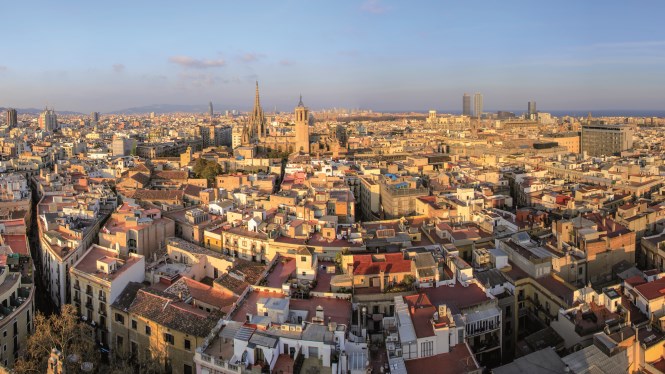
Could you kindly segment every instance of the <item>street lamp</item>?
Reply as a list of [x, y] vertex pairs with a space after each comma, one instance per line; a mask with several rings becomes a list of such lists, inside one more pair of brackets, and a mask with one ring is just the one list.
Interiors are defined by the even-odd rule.
[[361, 332], [363, 332], [366, 328], [366, 316], [367, 310], [366, 306], [363, 306], [361, 310], [362, 312], [361, 328]]

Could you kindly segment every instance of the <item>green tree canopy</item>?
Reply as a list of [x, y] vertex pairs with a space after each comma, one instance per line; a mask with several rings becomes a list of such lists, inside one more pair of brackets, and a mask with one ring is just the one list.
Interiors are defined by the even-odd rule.
[[212, 161], [202, 158], [196, 160], [193, 170], [197, 178], [207, 179], [208, 181], [212, 183], [217, 175], [223, 174], [223, 170], [221, 165], [214, 161]]

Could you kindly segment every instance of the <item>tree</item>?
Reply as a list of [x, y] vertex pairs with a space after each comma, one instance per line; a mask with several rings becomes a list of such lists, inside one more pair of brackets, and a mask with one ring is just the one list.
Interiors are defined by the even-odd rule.
[[94, 344], [93, 331], [91, 327], [79, 321], [75, 307], [69, 304], [62, 306], [61, 313], [47, 317], [38, 312], [34, 319], [34, 332], [28, 339], [25, 352], [16, 363], [14, 369], [16, 373], [45, 373], [52, 348], [56, 349], [62, 353], [63, 365], [67, 373], [81, 373], [81, 362], [93, 362], [93, 371], [98, 372], [100, 368], [100, 355]]
[[207, 179], [209, 182], [214, 183], [215, 177], [223, 173], [223, 170], [221, 165], [214, 161], [210, 161], [204, 158], [200, 158], [196, 160], [193, 171], [197, 178]]
[[412, 286], [415, 282], [416, 280], [414, 276], [410, 274], [407, 275], [403, 277], [402, 283], [408, 287]]
[[343, 258], [343, 256], [349, 254], [349, 250], [348, 248], [344, 248], [341, 252], [337, 252], [335, 256], [335, 261], [334, 261], [341, 270], [344, 270], [342, 269], [341, 269]]
[[48, 317], [38, 312], [34, 320], [34, 333], [28, 339], [25, 352], [14, 365], [14, 373], [45, 373], [52, 348], [54, 348], [61, 352], [65, 373], [84, 373], [81, 367], [81, 363], [86, 362], [92, 363], [92, 370], [85, 373], [107, 373], [118, 374], [133, 373], [160, 374], [165, 372], [166, 355], [163, 350], [149, 350], [139, 357], [119, 356], [114, 359], [111, 365], [102, 363], [100, 355], [93, 338], [94, 331], [92, 327], [80, 321], [74, 306], [66, 303], [62, 308], [60, 314], [54, 314]]
[[129, 373], [152, 374], [161, 374], [167, 372], [165, 370], [167, 359], [165, 348], [161, 347], [161, 349], [152, 347], [136, 357], [125, 355], [120, 355], [116, 356], [112, 366], [103, 368], [103, 372], [111, 374], [124, 374]]

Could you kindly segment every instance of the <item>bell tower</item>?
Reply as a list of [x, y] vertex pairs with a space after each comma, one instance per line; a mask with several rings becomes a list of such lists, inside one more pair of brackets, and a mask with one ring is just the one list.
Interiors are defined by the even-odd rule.
[[301, 151], [308, 154], [310, 152], [309, 131], [309, 111], [304, 105], [302, 101], [302, 94], [300, 100], [295, 110], [295, 132], [296, 136], [295, 143], [296, 147], [296, 152]]

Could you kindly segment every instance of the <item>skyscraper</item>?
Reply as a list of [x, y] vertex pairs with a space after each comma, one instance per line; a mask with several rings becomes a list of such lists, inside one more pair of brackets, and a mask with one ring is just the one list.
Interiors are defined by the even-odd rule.
[[100, 114], [99, 112], [91, 112], [90, 118], [91, 116], [91, 122], [95, 123], [99, 122], [99, 118]]
[[46, 108], [39, 116], [38, 121], [40, 127], [45, 131], [49, 131], [49, 132], [53, 131], [58, 127], [57, 116], [54, 110]]
[[483, 111], [483, 98], [482, 94], [478, 93], [474, 93], [474, 111], [473, 115], [477, 118], [481, 118]]
[[14, 108], [10, 108], [6, 110], [6, 123], [8, 127], [11, 127], [16, 126], [17, 122], [17, 112]]
[[211, 100], [209, 103], [209, 115], [211, 119], [213, 116], [213, 104]]
[[536, 102], [534, 101], [529, 101], [528, 104], [528, 108], [527, 117], [532, 120], [536, 119], [537, 113], [536, 106]]
[[468, 93], [464, 93], [463, 98], [463, 112], [462, 114], [466, 116], [471, 116], [471, 98], [469, 94]]

